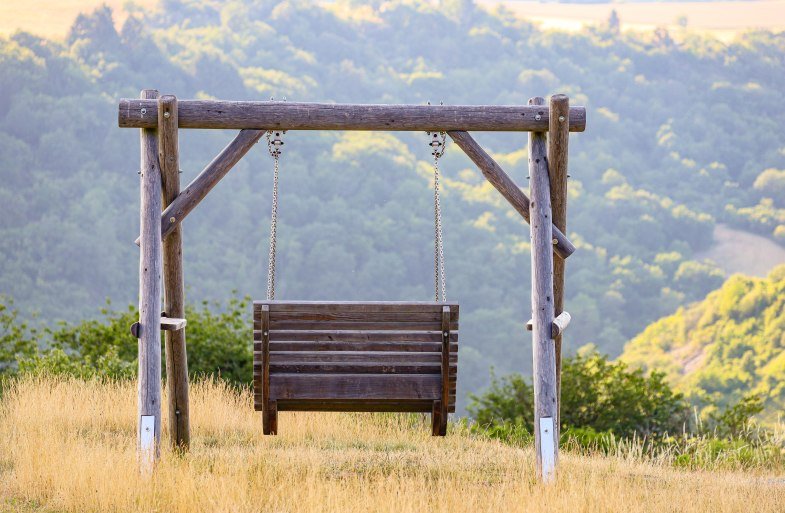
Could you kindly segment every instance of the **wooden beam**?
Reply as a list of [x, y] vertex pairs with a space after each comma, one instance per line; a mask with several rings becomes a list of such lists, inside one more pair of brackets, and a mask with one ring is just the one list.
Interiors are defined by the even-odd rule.
[[[486, 178], [502, 195], [526, 221], [530, 221], [530, 200], [525, 194], [494, 160], [466, 131], [451, 131], [447, 133], [455, 142], [477, 166]], [[558, 227], [552, 226], [553, 238], [556, 242], [554, 250], [563, 260], [575, 252], [575, 247]]]
[[[139, 276], [138, 377], [138, 450], [140, 466], [143, 472], [150, 473], [160, 455], [161, 423], [161, 351], [160, 328], [162, 256], [161, 226], [159, 222], [161, 209], [161, 174], [158, 156], [158, 141], [155, 129], [147, 128], [141, 130], [140, 220], [141, 234]], [[158, 92], [154, 90], [142, 90], [141, 98], [157, 98]]]
[[[531, 244], [531, 294], [533, 331], [533, 377], [535, 421], [534, 427], [537, 476], [544, 482], [552, 482], [555, 477], [555, 465], [559, 442], [555, 440], [556, 400], [555, 353], [551, 335], [552, 325], [554, 319], [552, 228], [549, 180], [546, 149], [546, 137], [544, 132], [531, 132], [529, 137], [530, 209]], [[537, 97], [530, 100], [530, 104], [542, 105], [545, 99]]]
[[[264, 130], [240, 130], [242, 131], [213, 160], [167, 207], [161, 215], [160, 220], [162, 237], [167, 238], [182, 221], [207, 195], [217, 184], [258, 141], [265, 134]], [[139, 238], [134, 242], [139, 245]]]
[[[552, 221], [555, 227], [566, 234], [567, 228], [567, 207], [568, 157], [569, 130], [567, 121], [569, 114], [569, 98], [562, 94], [552, 95], [550, 100], [548, 142], [548, 168], [550, 180], [550, 188], [552, 215]], [[553, 270], [554, 298], [554, 312], [558, 319], [564, 310], [565, 272], [565, 259], [555, 259]], [[557, 397], [557, 408], [555, 425], [557, 438], [560, 431], [561, 366], [562, 354], [562, 336], [560, 332], [554, 336], [555, 350]]]
[[[170, 440], [174, 449], [188, 450], [190, 444], [189, 383], [186, 345], [185, 322], [184, 282], [182, 256], [182, 229], [179, 225], [163, 241], [163, 262], [164, 308], [168, 316], [161, 318], [161, 329], [164, 331], [165, 360]], [[159, 157], [162, 175], [162, 207], [167, 207], [177, 198], [180, 192], [178, 123], [177, 98], [167, 94], [158, 98], [158, 123]]]
[[[186, 327], [187, 323], [186, 319], [182, 318], [162, 317], [161, 320], [161, 330], [169, 332], [181, 331]], [[169, 333], [165, 333], [168, 335]]]
[[[569, 313], [565, 311], [556, 316], [552, 324], [551, 335], [554, 339], [559, 336], [565, 331], [571, 320], [571, 317]], [[533, 322], [530, 318], [526, 325], [526, 329], [529, 331], [533, 331]]]
[[[490, 106], [370, 105], [309, 103], [262, 101], [181, 100], [179, 106], [179, 128], [289, 130], [374, 130], [397, 131], [446, 131], [453, 130], [476, 131], [547, 131], [549, 115], [547, 106]], [[118, 125], [127, 128], [154, 128], [157, 123], [157, 102], [121, 98], [118, 111]], [[570, 112], [569, 123], [571, 131], [584, 131], [586, 112], [584, 107], [573, 107]]]

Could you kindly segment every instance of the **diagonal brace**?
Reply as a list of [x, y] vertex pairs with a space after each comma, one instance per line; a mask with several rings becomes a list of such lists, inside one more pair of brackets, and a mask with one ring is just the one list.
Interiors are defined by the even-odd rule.
[[[164, 240], [206, 196], [219, 181], [229, 172], [266, 132], [265, 130], [243, 129], [239, 133], [169, 205], [161, 214], [162, 238]], [[139, 238], [134, 242], [139, 246]]]
[[[528, 223], [530, 219], [530, 200], [504, 171], [499, 165], [476, 141], [467, 131], [449, 131], [447, 132], [454, 141], [478, 167], [485, 177]], [[554, 252], [564, 260], [573, 253], [576, 248], [572, 243], [556, 226], [552, 226], [552, 235], [554, 243]]]

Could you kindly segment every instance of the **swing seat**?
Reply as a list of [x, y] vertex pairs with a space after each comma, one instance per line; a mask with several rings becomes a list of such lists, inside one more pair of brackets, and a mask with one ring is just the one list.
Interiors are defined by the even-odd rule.
[[254, 302], [254, 341], [253, 364], [254, 406], [256, 411], [263, 411], [263, 434], [277, 434], [277, 411], [423, 412], [432, 414], [432, 435], [446, 435], [447, 413], [455, 411], [458, 345], [458, 304], [436, 302], [313, 302], [276, 300]]

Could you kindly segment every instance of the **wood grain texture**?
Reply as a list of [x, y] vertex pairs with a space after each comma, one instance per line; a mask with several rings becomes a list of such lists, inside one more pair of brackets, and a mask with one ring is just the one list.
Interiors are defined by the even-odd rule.
[[[266, 101], [182, 100], [179, 104], [179, 128], [286, 130], [375, 130], [398, 131], [548, 131], [548, 107], [544, 106], [432, 105], [371, 105], [308, 103]], [[154, 128], [157, 117], [157, 103], [131, 99], [120, 99], [118, 111], [118, 126], [126, 128]], [[584, 107], [572, 107], [569, 122], [571, 131], [584, 131], [586, 112]]]
[[[547, 162], [546, 136], [544, 132], [531, 132], [529, 136], [529, 149], [531, 240], [531, 280], [532, 286], [531, 293], [533, 332], [533, 379], [535, 420], [534, 425], [537, 474], [542, 478], [542, 442], [539, 427], [542, 416], [554, 418], [557, 407], [555, 365], [555, 353], [551, 333], [554, 316], [553, 289], [553, 275], [552, 226], [549, 177]], [[545, 103], [543, 98], [532, 98], [529, 103], [538, 104]]]
[[[562, 94], [552, 95], [550, 100], [548, 142], [548, 167], [550, 179], [550, 190], [552, 214], [552, 219], [554, 226], [563, 232], [567, 233], [568, 161], [569, 129], [567, 121], [569, 114], [569, 98]], [[565, 275], [565, 259], [555, 259], [553, 271], [554, 297], [554, 312], [557, 317], [564, 311]], [[562, 338], [561, 331], [554, 336], [555, 348], [556, 373], [557, 387], [557, 409], [554, 423], [557, 439], [560, 431], [561, 366], [562, 354]]]
[[[184, 282], [182, 255], [182, 227], [178, 226], [170, 235], [163, 240], [163, 265], [164, 309], [170, 318], [161, 318], [161, 328], [166, 331], [164, 335], [166, 379], [168, 403], [170, 440], [173, 448], [188, 451], [190, 444], [189, 382], [186, 345], [185, 319]], [[178, 120], [177, 99], [169, 94], [158, 98], [158, 147], [162, 178], [162, 207], [165, 208], [175, 200], [180, 192]]]
[[[467, 132], [452, 131], [448, 133], [453, 140], [477, 166], [486, 178], [526, 221], [530, 223], [530, 200], [496, 162]], [[575, 251], [575, 247], [558, 227], [553, 226], [553, 236], [557, 242], [553, 250], [564, 260]]]
[[[571, 320], [571, 315], [565, 311], [555, 317], [552, 324], [551, 335], [554, 339], [559, 336], [565, 331]], [[529, 331], [533, 331], [533, 322], [530, 318], [526, 325], [526, 329]]]
[[178, 227], [183, 220], [206, 196], [218, 183], [257, 142], [266, 133], [261, 130], [242, 130], [167, 207], [160, 216], [160, 220], [162, 237], [168, 237], [174, 229]]
[[[264, 433], [272, 433], [272, 403], [280, 410], [337, 411], [411, 411], [432, 412], [434, 400], [441, 403], [436, 434], [445, 434], [448, 413], [454, 411], [457, 386], [458, 333], [451, 330], [458, 325], [458, 308], [440, 303], [368, 302], [310, 302], [256, 301], [253, 306], [254, 320], [253, 370], [255, 409], [263, 411]], [[265, 383], [269, 383], [269, 391], [265, 392]]]
[[278, 400], [294, 399], [331, 400], [363, 399], [368, 400], [388, 399], [393, 400], [420, 400], [424, 399], [437, 400], [441, 394], [441, 377], [437, 375], [411, 375], [321, 374], [277, 374], [271, 379], [270, 388], [271, 396]]
[[[442, 392], [439, 403], [440, 411], [438, 436], [445, 436], [447, 429], [450, 388], [451, 374], [450, 358], [451, 350], [450, 336], [451, 326], [451, 310], [449, 306], [445, 305], [442, 309], [442, 318], [441, 322], [442, 338], [442, 346], [441, 350], [442, 356], [441, 368], [442, 388]], [[457, 372], [455, 375], [457, 379]]]
[[[441, 341], [441, 331], [424, 330], [420, 331], [408, 331], [394, 330], [377, 331], [337, 330], [332, 331], [316, 330], [275, 330], [270, 333], [271, 341], [301, 341], [324, 342], [375, 342], [379, 343], [386, 342], [433, 342], [437, 343]], [[458, 341], [458, 331], [452, 331], [449, 338], [453, 343]], [[260, 330], [255, 330], [255, 334]]]
[[[187, 320], [183, 318], [163, 317], [161, 319], [161, 330], [166, 331], [180, 331], [184, 329], [187, 324]], [[166, 269], [165, 263], [163, 268]], [[169, 375], [167, 371], [167, 376]]]
[[[156, 462], [160, 456], [161, 424], [161, 340], [160, 333], [162, 258], [162, 250], [160, 218], [162, 195], [157, 136], [155, 128], [148, 128], [140, 130], [141, 162], [140, 189], [140, 226], [141, 236], [139, 268], [139, 323], [138, 354], [138, 405], [140, 462]], [[153, 417], [153, 454], [141, 453], [142, 442], [141, 427], [141, 417]], [[154, 90], [143, 90], [141, 94], [142, 98], [157, 98], [158, 92]]]

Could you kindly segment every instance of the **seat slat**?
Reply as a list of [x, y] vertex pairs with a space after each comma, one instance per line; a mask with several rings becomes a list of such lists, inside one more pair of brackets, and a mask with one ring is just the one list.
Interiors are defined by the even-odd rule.
[[430, 312], [441, 313], [443, 305], [450, 306], [451, 311], [457, 314], [460, 305], [453, 303], [427, 302], [370, 302], [348, 301], [337, 302], [323, 301], [295, 301], [278, 300], [274, 301], [254, 301], [254, 311], [260, 310], [262, 304], [269, 304], [272, 315], [279, 312], [369, 312], [396, 312], [400, 313], [411, 312]]
[[[334, 351], [323, 351], [311, 353], [306, 353], [299, 351], [276, 351], [270, 353], [270, 363], [299, 362], [364, 362], [371, 363], [375, 362], [382, 363], [441, 363], [441, 353], [399, 352], [380, 352], [376, 351], [364, 352]], [[457, 362], [457, 354], [451, 354], [451, 362]], [[254, 357], [261, 357], [261, 352], [255, 349]]]
[[[426, 321], [376, 321], [372, 320], [362, 321], [323, 321], [301, 320], [281, 320], [271, 315], [270, 326], [270, 331], [279, 330], [320, 330], [324, 331], [329, 330], [358, 330], [363, 331], [386, 330], [402, 330], [416, 331], [437, 330], [441, 329], [441, 323]], [[450, 331], [456, 331], [459, 329], [458, 321], [450, 323]]]
[[405, 400], [437, 400], [440, 395], [441, 379], [439, 375], [370, 375], [354, 374], [336, 375], [314, 374], [277, 374], [270, 384], [272, 400], [294, 399], [333, 400], [361, 399], [370, 400], [382, 399]]
[[[431, 323], [435, 326], [441, 322], [441, 312], [432, 311], [406, 312], [389, 312], [337, 311], [333, 312], [311, 311], [283, 311], [273, 313], [275, 321], [292, 321], [303, 322], [308, 321], [317, 322], [362, 322], [397, 323], [401, 324], [412, 323]], [[451, 314], [451, 321], [456, 322], [458, 318], [457, 312]]]
[[[288, 374], [292, 373], [303, 374], [311, 373], [316, 374], [441, 374], [441, 363], [402, 363], [398, 362], [384, 363], [333, 362], [292, 362], [276, 363], [270, 361], [270, 374]], [[450, 365], [450, 372], [454, 373], [457, 367], [456, 365]]]
[[[361, 330], [270, 330], [270, 341], [344, 341], [348, 342], [369, 341], [414, 342], [442, 342], [442, 334], [439, 327], [435, 330], [422, 330], [418, 331], [404, 330], [387, 330], [383, 331]], [[260, 341], [263, 333], [257, 327], [254, 332], [254, 339]], [[450, 335], [451, 342], [458, 342], [458, 331], [453, 331]]]
[[[288, 341], [276, 341], [270, 343], [270, 351], [308, 351], [312, 352], [321, 351], [378, 351], [409, 352], [435, 352], [441, 350], [441, 344], [437, 343], [405, 342], [378, 342], [374, 341], [360, 342], [348, 342], [338, 341], [332, 342]], [[458, 351], [458, 344], [450, 344], [450, 351]]]

